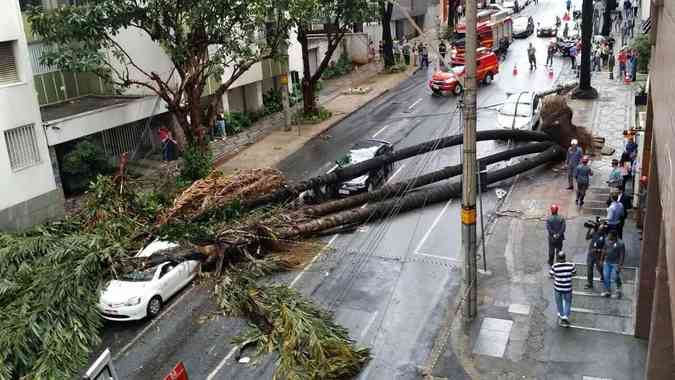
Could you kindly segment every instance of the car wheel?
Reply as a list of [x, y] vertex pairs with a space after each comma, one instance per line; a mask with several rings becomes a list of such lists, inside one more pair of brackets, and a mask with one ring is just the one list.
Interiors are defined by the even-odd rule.
[[463, 91], [462, 85], [458, 84], [453, 88], [453, 93], [454, 95], [459, 96]]
[[158, 296], [153, 296], [148, 303], [147, 310], [147, 315], [149, 318], [153, 318], [157, 316], [160, 312], [162, 308], [162, 301], [160, 297]]
[[487, 85], [488, 85], [492, 82], [493, 78], [493, 74], [491, 73], [487, 73], [484, 79], [484, 83]]

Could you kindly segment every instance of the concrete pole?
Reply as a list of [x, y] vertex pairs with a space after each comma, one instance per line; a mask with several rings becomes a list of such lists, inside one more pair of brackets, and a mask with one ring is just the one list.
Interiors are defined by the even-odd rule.
[[477, 17], [477, 1], [467, 1], [465, 14], [466, 20], [465, 51], [464, 100], [463, 110], [464, 116], [463, 150], [462, 201], [461, 219], [462, 227], [462, 239], [464, 255], [464, 278], [467, 294], [463, 309], [463, 314], [466, 321], [472, 321], [477, 316], [477, 301], [476, 218], [477, 171], [476, 148], [476, 65], [477, 33], [476, 29]]
[[288, 79], [288, 75], [289, 74], [285, 73], [281, 75], [281, 81], [280, 79], [282, 89], [281, 93], [282, 97], [282, 105], [284, 117], [284, 126], [283, 131], [290, 131], [291, 129], [290, 111], [289, 100]]

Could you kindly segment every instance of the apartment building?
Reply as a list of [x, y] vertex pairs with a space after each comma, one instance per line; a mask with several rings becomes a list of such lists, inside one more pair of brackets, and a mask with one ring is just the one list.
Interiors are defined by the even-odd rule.
[[[0, 157], [0, 230], [20, 230], [42, 221], [62, 216], [64, 195], [59, 164], [76, 143], [85, 138], [98, 144], [112, 163], [124, 152], [130, 152], [134, 159], [144, 152], [151, 152], [160, 148], [156, 130], [173, 122], [164, 103], [155, 95], [144, 88], [118, 89], [91, 73], [81, 72], [67, 72], [39, 63], [46, 46], [34, 36], [23, 12], [31, 5], [49, 7], [77, 5], [78, 0], [8, 0], [0, 15], [0, 127], [3, 131]], [[232, 84], [221, 100], [223, 112], [254, 112], [263, 108], [263, 94], [273, 88], [279, 88], [281, 75], [287, 73], [287, 63], [269, 60], [254, 65]], [[121, 30], [115, 38], [125, 49], [139, 66], [167, 78], [173, 66], [163, 50], [144, 33], [133, 29]], [[206, 96], [214, 92], [222, 79], [209, 80]], [[226, 67], [222, 80], [227, 80], [230, 73]]]

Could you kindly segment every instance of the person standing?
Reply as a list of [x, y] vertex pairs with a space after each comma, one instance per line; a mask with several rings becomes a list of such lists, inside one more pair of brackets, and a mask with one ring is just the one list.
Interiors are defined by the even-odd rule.
[[603, 255], [603, 279], [605, 291], [601, 295], [605, 297], [611, 297], [611, 284], [613, 280], [617, 283], [617, 299], [622, 297], [620, 273], [622, 272], [625, 256], [625, 244], [617, 235], [616, 231], [609, 231]]
[[563, 29], [563, 38], [566, 39], [568, 38], [569, 34], [569, 27], [567, 22], [566, 22]]
[[633, 51], [630, 57], [630, 64], [631, 70], [630, 74], [631, 74], [632, 81], [636, 81], [636, 77], [638, 65], [638, 57], [637, 50], [633, 50]]
[[613, 159], [611, 164], [612, 170], [609, 175], [607, 183], [610, 189], [618, 189], [622, 187], [623, 183], [623, 177], [621, 171], [619, 167], [619, 160]]
[[531, 42], [530, 41], [528, 48], [527, 47], [528, 58], [530, 66], [530, 70], [536, 69], [536, 50]]
[[429, 67], [429, 59], [428, 50], [426, 46], [426, 44], [425, 43], [422, 47], [421, 58], [422, 67], [427, 68]]
[[409, 44], [407, 43], [405, 43], [402, 48], [402, 52], [404, 61], [404, 63], [406, 66], [410, 65], [410, 61], [411, 49]]
[[603, 269], [601, 260], [605, 243], [605, 239], [606, 231], [604, 225], [597, 222], [592, 226], [594, 227], [588, 229], [586, 235], [586, 240], [590, 240], [587, 256], [587, 284], [583, 287], [586, 289], [594, 289], [594, 270], [597, 270], [602, 281], [604, 281]]
[[595, 49], [592, 56], [592, 60], [593, 66], [591, 71], [601, 71], [601, 55], [599, 51], [599, 49]]
[[546, 66], [552, 68], [553, 64], [553, 57], [555, 53], [555, 46], [553, 42], [551, 41], [548, 46], [547, 51], [547, 55]]
[[566, 8], [567, 12], [570, 12], [572, 3], [571, 0], [566, 0]]
[[566, 165], [568, 177], [568, 190], [574, 190], [573, 182], [575, 174], [575, 170], [580, 163], [583, 155], [583, 150], [578, 146], [578, 142], [576, 139], [572, 139], [569, 147], [567, 153], [566, 161]]
[[549, 266], [553, 265], [554, 259], [556, 253], [562, 251], [565, 231], [566, 227], [565, 219], [559, 215], [559, 206], [553, 203], [550, 207], [550, 211], [551, 215], [546, 219], [546, 226], [548, 237], [549, 248], [548, 249], [548, 262]]
[[381, 41], [380, 39], [378, 49], [378, 53], [379, 55], [378, 60], [381, 61], [384, 59], [384, 47], [382, 39]]
[[627, 54], [626, 53], [625, 48], [623, 48], [619, 51], [618, 55], [619, 69], [619, 80], [622, 80], [625, 75], [626, 71]]
[[569, 56], [571, 61], [572, 69], [572, 70], [576, 70], [576, 63], [577, 49], [575, 45], [572, 45], [569, 49]]
[[457, 7], [457, 20], [455, 21], [459, 21], [459, 20], [463, 15], [463, 10], [462, 3], [460, 2]]
[[447, 51], [447, 47], [443, 41], [441, 41], [439, 45], [438, 49], [443, 61], [444, 61]]
[[555, 264], [553, 264], [549, 272], [550, 276], [552, 276], [554, 280], [554, 294], [556, 302], [558, 316], [560, 326], [569, 327], [570, 325], [569, 319], [571, 311], [572, 295], [572, 279], [575, 274], [576, 276], [576, 268], [575, 264], [571, 262], [567, 262], [564, 252], [560, 251], [557, 255]]
[[593, 173], [589, 165], [589, 159], [586, 155], [581, 159], [581, 164], [576, 167], [575, 172], [575, 178], [577, 182], [576, 200], [575, 202], [579, 207], [583, 207], [585, 195], [590, 183], [590, 177]]
[[617, 227], [617, 234], [620, 239], [623, 239], [623, 231], [628, 212], [632, 207], [632, 201], [631, 197], [626, 195], [625, 191], [621, 191], [617, 196], [617, 200], [622, 206], [623, 212], [619, 219], [619, 223]]
[[609, 78], [611, 80], [613, 80], [613, 72], [615, 65], [615, 61], [614, 54], [610, 52], [608, 59]]
[[216, 138], [223, 138], [225, 135], [225, 123], [224, 116], [222, 113], [218, 113], [215, 122], [214, 134]]
[[607, 210], [607, 231], [613, 231], [618, 232], [621, 227], [620, 225], [625, 213], [624, 207], [618, 200], [618, 193], [614, 192], [611, 196], [610, 201], [611, 202]]

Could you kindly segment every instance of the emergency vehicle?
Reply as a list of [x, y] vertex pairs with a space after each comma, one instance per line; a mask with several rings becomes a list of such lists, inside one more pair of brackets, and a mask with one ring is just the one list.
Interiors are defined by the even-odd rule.
[[[434, 73], [429, 81], [429, 86], [433, 95], [444, 95], [451, 94], [458, 95], [462, 93], [464, 86], [464, 82], [465, 66], [459, 66], [448, 68], [444, 66], [440, 70]], [[485, 47], [482, 47], [477, 50], [477, 81], [482, 82], [489, 85], [499, 71], [499, 60], [496, 54]]]
[[[477, 31], [479, 46], [492, 50], [494, 52], [504, 51], [505, 52], [512, 40], [513, 21], [510, 15], [505, 11], [494, 13], [487, 11], [478, 12], [477, 19]], [[455, 26], [454, 40], [452, 44], [451, 59], [452, 65], [464, 65], [464, 59], [466, 24], [463, 19]]]

